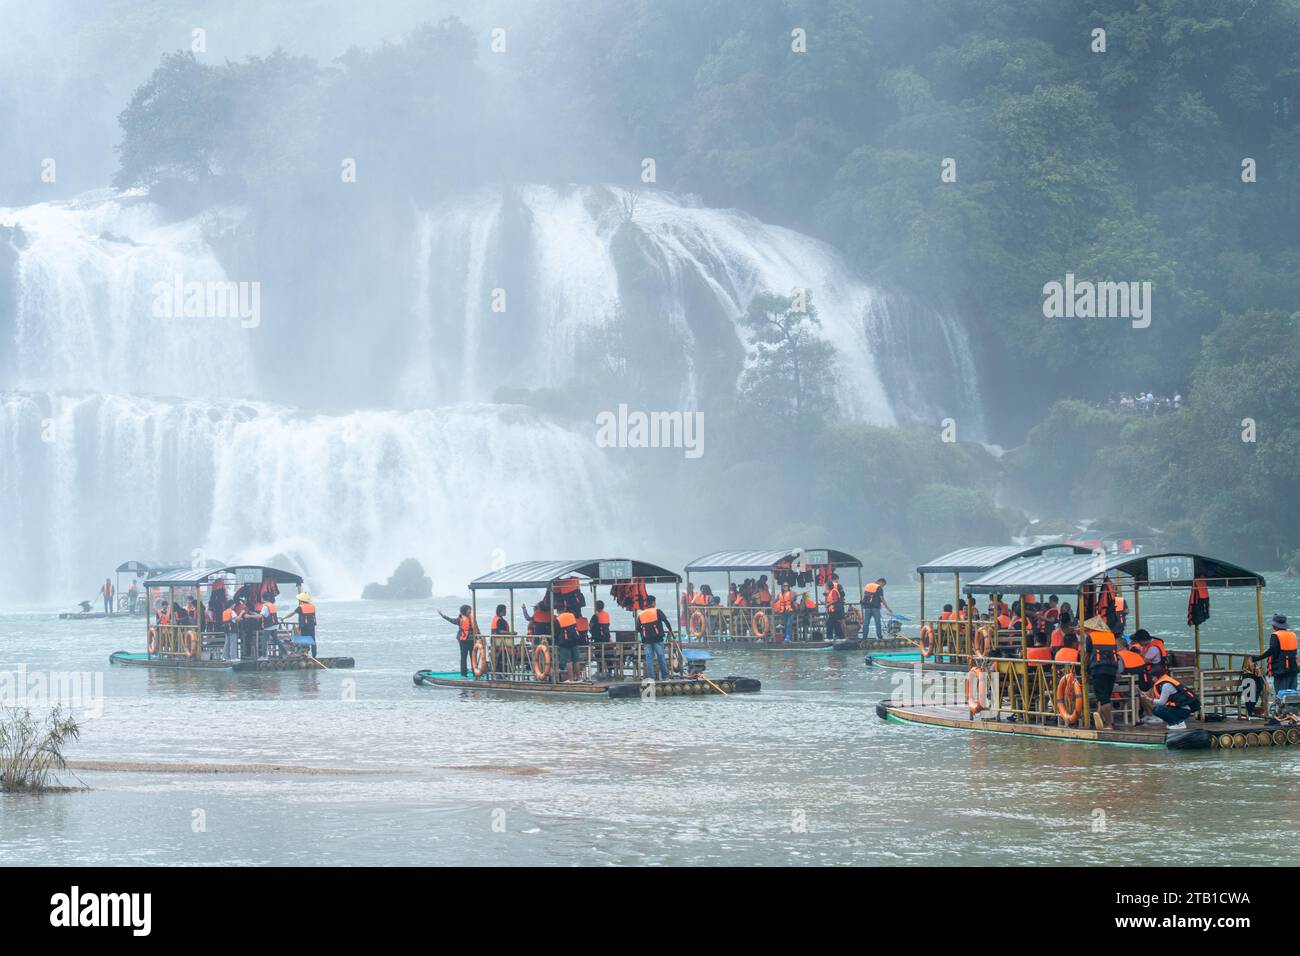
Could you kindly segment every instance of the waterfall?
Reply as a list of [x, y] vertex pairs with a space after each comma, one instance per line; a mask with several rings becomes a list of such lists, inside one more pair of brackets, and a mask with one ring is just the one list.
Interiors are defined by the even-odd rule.
[[186, 282], [226, 281], [227, 277], [204, 234], [237, 214], [219, 209], [176, 223], [163, 222], [155, 207], [132, 195], [93, 194], [68, 202], [44, 203], [17, 209], [0, 209], [0, 223], [18, 226], [27, 241], [18, 258], [13, 342], [17, 379], [9, 385], [18, 389], [41, 390], [74, 387], [102, 391], [194, 396], [235, 396], [253, 393], [251, 353], [247, 333], [236, 320], [168, 318], [155, 315], [156, 283], [172, 284], [178, 275]]
[[[233, 318], [169, 318], [157, 306], [159, 284], [239, 282], [229, 263], [258, 262], [255, 223], [242, 209], [216, 208], [172, 222], [141, 194], [108, 192], [0, 211], [0, 603], [81, 597], [123, 559], [185, 558], [196, 548], [222, 560], [266, 560], [283, 553], [299, 561], [326, 594], [352, 595], [411, 555], [423, 561], [440, 590], [457, 591], [467, 576], [507, 560], [620, 552], [655, 544], [630, 535], [631, 469], [595, 449], [593, 429], [566, 425], [497, 395], [502, 384], [515, 387], [511, 401], [531, 403], [527, 391], [592, 398], [590, 369], [619, 335], [657, 393], [625, 397], [663, 410], [701, 408], [735, 388], [749, 343], [739, 319], [758, 291], [809, 290], [836, 356], [837, 396], [846, 416], [874, 424], [928, 422], [961, 409], [969, 439], [980, 434], [975, 368], [961, 322], [872, 286], [825, 243], [734, 211], [708, 209], [669, 194], [601, 186], [528, 186], [450, 196], [401, 223], [360, 275], [337, 278], [325, 257], [317, 273], [277, 275], [278, 319], [254, 331]], [[329, 368], [284, 365], [307, 336]], [[293, 314], [295, 282], [317, 291], [309, 314]], [[340, 409], [334, 386], [341, 381], [365, 390]]]
[[[601, 186], [548, 187], [527, 185], [507, 192], [484, 190], [440, 204], [422, 215], [415, 237], [421, 346], [415, 375], [426, 375], [435, 362], [431, 343], [438, 342], [457, 359], [443, 367], [439, 400], [454, 394], [486, 401], [496, 379], [521, 380], [549, 388], [562, 388], [581, 378], [578, 344], [590, 330], [607, 328], [620, 315], [628, 270], [654, 274], [655, 304], [665, 334], [677, 340], [684, 406], [696, 407], [700, 376], [725, 371], [735, 380], [742, 367], [725, 367], [697, 349], [695, 330], [704, 312], [728, 322], [736, 346], [748, 347], [747, 335], [738, 322], [757, 291], [790, 294], [794, 288], [808, 289], [820, 315], [822, 335], [837, 348], [838, 399], [845, 415], [876, 425], [933, 421], [957, 408], [977, 420], [979, 400], [971, 349], [963, 328], [952, 317], [913, 306], [858, 277], [833, 247], [791, 230], [766, 224], [737, 211], [703, 208], [666, 193]], [[500, 226], [503, 207], [518, 202], [526, 220], [526, 270], [521, 283], [506, 290], [512, 303], [504, 314], [494, 315], [488, 309], [489, 289], [505, 283], [505, 259], [516, 253]], [[640, 262], [620, 263], [613, 247], [619, 228], [630, 223], [644, 240]], [[706, 290], [704, 296], [689, 297], [688, 289]], [[443, 290], [431, 300], [429, 288]]]
[[175, 401], [108, 395], [10, 393], [0, 398], [0, 603], [29, 602], [41, 596], [85, 597], [112, 567], [127, 559], [190, 558], [194, 547], [219, 560], [265, 561], [278, 554], [292, 555], [329, 594], [354, 596], [368, 580], [383, 580], [404, 557], [417, 556], [443, 592], [459, 592], [467, 577], [508, 561], [557, 554], [557, 542], [592, 553], [626, 548], [624, 482], [609, 458], [590, 468], [597, 453], [590, 437], [551, 423], [522, 407], [472, 405], [406, 412], [359, 412], [338, 416], [311, 415], [263, 403]]

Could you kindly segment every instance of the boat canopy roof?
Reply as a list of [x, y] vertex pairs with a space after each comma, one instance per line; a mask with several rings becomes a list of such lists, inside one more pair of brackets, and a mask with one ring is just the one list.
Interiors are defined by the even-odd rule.
[[[797, 559], [804, 564], [819, 566], [830, 563], [837, 567], [862, 567], [861, 561], [848, 553], [831, 549], [809, 549], [797, 548], [784, 550], [723, 551], [706, 554], [688, 563], [685, 570], [689, 572], [771, 571], [780, 568], [788, 568]], [[819, 560], [809, 560], [810, 556]]]
[[190, 568], [192, 564], [188, 561], [173, 561], [151, 562], [131, 560], [124, 562], [115, 569], [117, 573], [156, 574], [175, 571]]
[[1058, 543], [1027, 546], [1017, 545], [963, 548], [950, 552], [916, 568], [919, 574], [984, 572], [1012, 560], [1033, 556], [1066, 556], [1091, 553], [1090, 549], [1080, 545]]
[[149, 577], [146, 581], [147, 587], [192, 587], [207, 584], [219, 578], [233, 577], [237, 583], [259, 583], [268, 579], [278, 584], [302, 585], [303, 578], [295, 572], [264, 566], [236, 565], [213, 568], [191, 569], [187, 567], [183, 570], [158, 574]]
[[598, 584], [623, 582], [636, 578], [655, 582], [680, 582], [681, 576], [672, 571], [644, 561], [619, 558], [521, 562], [511, 564], [473, 580], [469, 586], [471, 590], [499, 590], [515, 588], [547, 588], [555, 581], [569, 577], [585, 577]]
[[1198, 578], [1210, 587], [1262, 587], [1266, 582], [1261, 575], [1220, 559], [1185, 553], [1161, 553], [1110, 557], [1095, 554], [1066, 557], [1031, 556], [1000, 565], [962, 585], [967, 593], [1023, 594], [1050, 591], [1075, 592], [1087, 583], [1098, 582], [1105, 576], [1125, 575], [1141, 588], [1171, 588], [1190, 587]]

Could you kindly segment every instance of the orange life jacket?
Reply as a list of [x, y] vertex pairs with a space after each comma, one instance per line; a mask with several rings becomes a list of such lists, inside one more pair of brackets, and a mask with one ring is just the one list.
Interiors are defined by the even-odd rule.
[[1052, 660], [1052, 653], [1050, 647], [1040, 646], [1026, 648], [1026, 659], [1030, 661], [1041, 662], [1046, 662]]
[[656, 642], [662, 640], [663, 636], [662, 624], [659, 620], [659, 612], [657, 608], [647, 608], [638, 612], [637, 617], [641, 630], [643, 641]]
[[939, 620], [946, 621], [953, 620], [955, 616], [953, 612], [949, 611], [942, 611]]
[[1059, 662], [1078, 662], [1079, 658], [1079, 653], [1077, 648], [1073, 647], [1062, 647], [1055, 653], [1055, 660]]
[[784, 591], [778, 594], [773, 604], [773, 610], [778, 613], [788, 613], [793, 611], [793, 593]]
[[1050, 638], [1050, 646], [1053, 648], [1060, 648], [1064, 646], [1065, 634], [1060, 628], [1057, 628], [1052, 631]]
[[457, 639], [460, 641], [468, 641], [472, 633], [472, 622], [470, 616], [462, 613], [458, 615], [458, 628]]
[[314, 627], [317, 622], [316, 619], [317, 613], [314, 604], [307, 602], [300, 602], [298, 610], [299, 612], [299, 620], [301, 625], [308, 625]]
[[1118, 656], [1123, 664], [1126, 671], [1134, 672], [1144, 670], [1148, 664], [1145, 660], [1139, 653], [1126, 649], [1118, 651]]
[[609, 625], [610, 621], [610, 613], [606, 610], [596, 611], [594, 618], [596, 624]]
[[1157, 699], [1162, 691], [1162, 685], [1167, 683], [1173, 685], [1175, 689], [1173, 695], [1168, 699], [1168, 704], [1175, 707], [1186, 708], [1194, 710], [1199, 708], [1199, 702], [1194, 693], [1176, 679], [1168, 675], [1163, 675], [1154, 682], [1152, 690]]
[[510, 625], [504, 616], [498, 614], [493, 617], [491, 624], [491, 629], [493, 634], [509, 633]]
[[567, 628], [576, 625], [576, 617], [572, 612], [562, 611], [556, 617], [556, 622], [560, 628]]
[[1009, 629], [1012, 622], [1011, 618], [1006, 613], [1000, 613], [997, 618], [997, 622], [1000, 629]]
[[1115, 636], [1108, 631], [1089, 631], [1088, 635], [1091, 647], [1091, 653], [1090, 666], [1113, 667], [1117, 660]]
[[268, 601], [263, 604], [263, 608], [269, 609], [269, 623], [274, 624], [278, 622], [278, 610], [276, 606], [269, 601]]
[[532, 615], [532, 621], [536, 624], [549, 624], [551, 619], [550, 612], [539, 606], [535, 606]]
[[[1273, 636], [1277, 638], [1280, 653], [1272, 654], [1268, 659], [1268, 675], [1288, 675], [1297, 671], [1297, 635], [1289, 630], [1276, 630]], [[1276, 660], [1278, 669], [1273, 668]]]
[[234, 619], [234, 610], [228, 607], [222, 613], [222, 623], [228, 624]]

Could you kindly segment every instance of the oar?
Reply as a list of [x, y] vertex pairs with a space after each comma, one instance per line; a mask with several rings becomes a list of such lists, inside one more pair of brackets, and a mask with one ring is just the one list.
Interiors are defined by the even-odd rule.
[[321, 669], [330, 669], [330, 668], [317, 659], [308, 652], [304, 651], [303, 653], [311, 660], [318, 665]]
[[722, 688], [702, 673], [699, 676], [719, 693], [723, 696], [729, 696]]

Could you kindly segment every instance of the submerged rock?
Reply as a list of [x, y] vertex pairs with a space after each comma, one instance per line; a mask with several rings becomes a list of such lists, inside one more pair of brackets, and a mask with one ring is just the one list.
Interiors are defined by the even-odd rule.
[[366, 585], [362, 594], [362, 599], [379, 600], [398, 600], [427, 599], [432, 597], [432, 579], [424, 574], [423, 566], [415, 558], [408, 558], [401, 562], [386, 584], [372, 583]]

